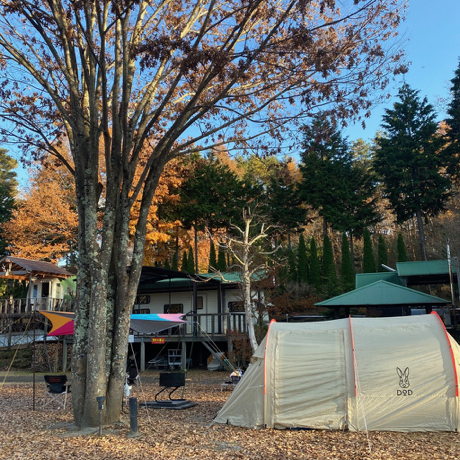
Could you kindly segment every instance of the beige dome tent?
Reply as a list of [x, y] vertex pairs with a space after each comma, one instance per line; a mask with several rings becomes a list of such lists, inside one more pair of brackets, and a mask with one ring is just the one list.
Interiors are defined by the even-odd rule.
[[281, 428], [348, 429], [353, 431], [376, 430], [403, 431], [457, 431], [459, 422], [458, 374], [460, 367], [460, 347], [448, 333], [436, 313], [427, 315], [385, 318], [354, 318], [312, 323], [271, 323], [266, 337], [255, 353], [254, 360], [213, 422], [256, 428], [269, 427]]

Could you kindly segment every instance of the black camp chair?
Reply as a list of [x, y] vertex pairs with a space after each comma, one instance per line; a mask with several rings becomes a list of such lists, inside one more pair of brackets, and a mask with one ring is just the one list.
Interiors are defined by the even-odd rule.
[[44, 377], [46, 384], [45, 396], [44, 400], [43, 409], [51, 403], [56, 403], [59, 410], [62, 406], [65, 411], [67, 401], [67, 397], [70, 392], [70, 384], [67, 380], [67, 376], [64, 374], [62, 375], [45, 375]]

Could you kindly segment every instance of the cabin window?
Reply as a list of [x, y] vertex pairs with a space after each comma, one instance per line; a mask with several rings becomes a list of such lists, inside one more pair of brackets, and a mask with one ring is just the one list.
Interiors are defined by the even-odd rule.
[[203, 310], [204, 300], [205, 299], [201, 296], [198, 296], [197, 299], [197, 307], [196, 305], [197, 310]]
[[231, 313], [244, 313], [244, 306], [243, 302], [239, 301], [235, 301], [231, 302], [228, 302], [228, 311]]
[[164, 306], [164, 313], [167, 314], [172, 314], [183, 313], [183, 304], [167, 304], [165, 305]]
[[150, 295], [138, 295], [135, 300], [135, 304], [141, 305], [145, 305], [150, 304]]

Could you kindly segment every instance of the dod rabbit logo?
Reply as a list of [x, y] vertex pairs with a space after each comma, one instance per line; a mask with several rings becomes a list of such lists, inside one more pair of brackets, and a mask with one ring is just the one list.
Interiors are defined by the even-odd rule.
[[396, 369], [397, 374], [399, 378], [399, 385], [401, 389], [397, 389], [397, 396], [409, 396], [413, 394], [413, 390], [407, 389], [410, 387], [409, 376], [409, 370], [408, 366], [403, 372], [398, 366]]

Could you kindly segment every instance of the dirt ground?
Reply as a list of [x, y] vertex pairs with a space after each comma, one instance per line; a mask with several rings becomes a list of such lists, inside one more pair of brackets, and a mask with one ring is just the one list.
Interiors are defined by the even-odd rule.
[[[61, 459], [121, 459], [125, 460], [156, 459], [160, 460], [275, 459], [300, 459], [323, 460], [329, 459], [410, 460], [460, 459], [460, 439], [458, 433], [394, 433], [384, 432], [360, 433], [305, 430], [253, 430], [223, 425], [211, 425], [212, 419], [229, 395], [229, 391], [221, 391], [221, 383], [228, 379], [228, 374], [192, 370], [188, 375], [183, 397], [197, 403], [195, 407], [183, 410], [164, 410], [139, 408], [138, 423], [140, 437], [129, 437], [129, 414], [127, 409], [121, 415], [120, 422], [104, 429], [101, 437], [97, 431], [83, 434], [72, 430], [72, 413], [70, 407], [65, 410], [41, 409], [45, 387], [42, 376], [36, 376], [36, 411], [32, 411], [33, 404], [31, 378], [23, 375], [4, 384], [0, 375], [0, 459], [56, 460]], [[142, 378], [142, 383], [135, 391], [139, 401], [153, 400], [158, 388], [158, 372], [147, 372]]]

